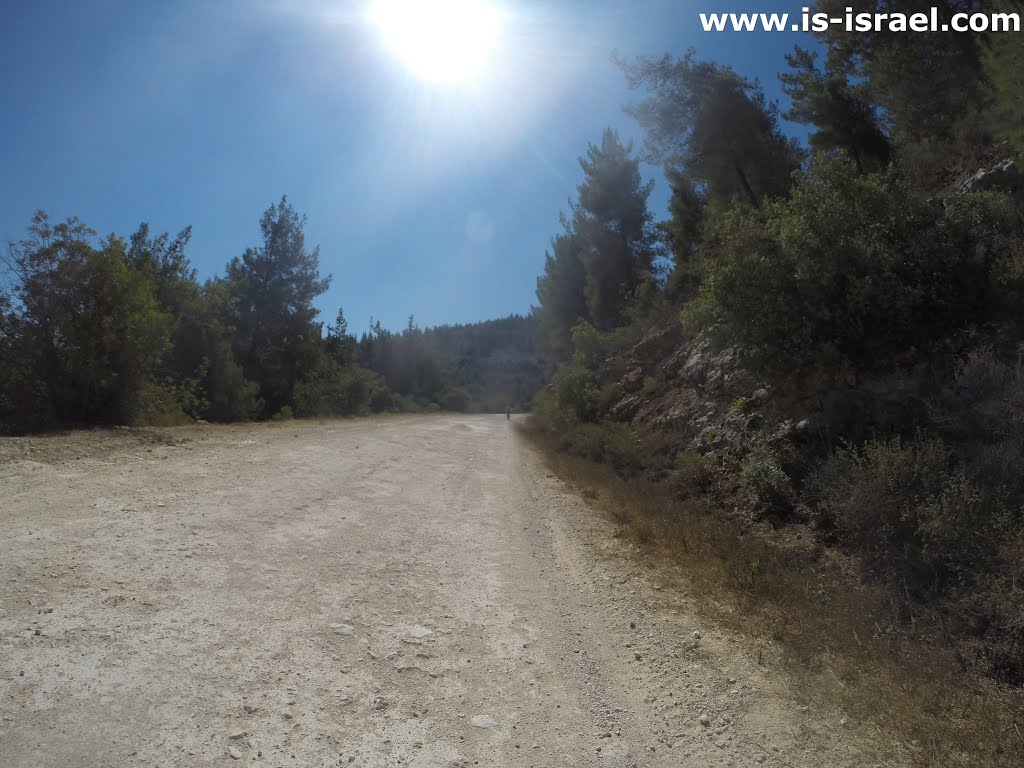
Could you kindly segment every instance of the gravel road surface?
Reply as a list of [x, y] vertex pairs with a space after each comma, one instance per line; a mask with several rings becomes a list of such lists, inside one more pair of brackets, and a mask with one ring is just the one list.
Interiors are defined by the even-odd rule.
[[873, 737], [838, 714], [804, 706], [778, 665], [757, 663], [757, 652], [742, 639], [700, 622], [685, 588], [670, 586], [629, 545], [612, 537], [612, 524], [550, 474], [504, 416], [440, 416], [99, 432], [0, 440], [0, 767], [237, 765], [447, 768], [526, 766], [860, 766], [874, 764], [860, 747]]

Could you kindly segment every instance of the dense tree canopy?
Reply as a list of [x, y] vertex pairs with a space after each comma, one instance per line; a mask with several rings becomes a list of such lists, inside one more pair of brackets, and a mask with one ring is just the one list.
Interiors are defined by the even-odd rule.
[[653, 185], [642, 181], [638, 159], [629, 145], [623, 144], [615, 132], [605, 130], [600, 146], [590, 145], [580, 164], [585, 177], [578, 187], [578, 199], [571, 207], [571, 215], [562, 218], [564, 232], [553, 239], [551, 252], [546, 255], [544, 274], [537, 280], [537, 314], [543, 351], [554, 361], [566, 359], [571, 352], [571, 329], [582, 320], [605, 331], [623, 324], [644, 300], [644, 287], [653, 287], [658, 245], [657, 235], [647, 203]]
[[534, 319], [515, 317], [473, 325], [420, 330], [412, 322], [403, 333], [390, 333], [377, 323], [357, 341], [340, 309], [324, 334], [314, 302], [330, 281], [319, 274], [318, 249], [306, 249], [303, 219], [283, 197], [260, 217], [263, 242], [228, 263], [225, 275], [200, 283], [187, 255], [190, 232], [154, 235], [145, 223], [127, 239], [112, 235], [103, 240], [75, 218], [55, 225], [43, 211], [33, 217], [27, 238], [11, 245], [2, 262], [6, 272], [0, 305], [0, 431], [35, 430], [70, 424], [172, 424], [200, 418], [221, 421], [270, 417], [348, 415], [383, 410], [417, 410], [430, 407], [459, 410], [525, 408], [540, 384], [540, 369], [534, 358]]
[[791, 174], [798, 166], [801, 154], [796, 144], [780, 130], [777, 106], [769, 102], [758, 84], [742, 78], [731, 68], [698, 59], [692, 49], [681, 58], [641, 58], [632, 63], [619, 60], [633, 89], [646, 88], [648, 97], [626, 108], [646, 132], [646, 143], [651, 161], [662, 161], [695, 180], [711, 201], [723, 204], [739, 201], [758, 208], [766, 198], [783, 196], [789, 188]]
[[880, 127], [876, 108], [865, 95], [863, 86], [853, 86], [846, 75], [820, 70], [816, 65], [817, 54], [798, 47], [786, 59], [791, 71], [780, 75], [784, 91], [790, 97], [792, 105], [785, 118], [814, 128], [809, 137], [810, 148], [820, 151], [843, 150], [852, 158], [860, 172], [883, 169], [889, 162], [891, 151], [888, 139]]

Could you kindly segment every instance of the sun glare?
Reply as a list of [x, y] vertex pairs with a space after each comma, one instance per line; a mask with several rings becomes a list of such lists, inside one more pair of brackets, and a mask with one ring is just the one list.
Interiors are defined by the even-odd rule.
[[484, 0], [374, 0], [369, 12], [369, 19], [380, 31], [388, 46], [414, 75], [431, 82], [445, 84], [463, 83], [479, 78], [486, 66], [489, 55], [496, 44], [499, 30], [499, 15], [496, 8]]

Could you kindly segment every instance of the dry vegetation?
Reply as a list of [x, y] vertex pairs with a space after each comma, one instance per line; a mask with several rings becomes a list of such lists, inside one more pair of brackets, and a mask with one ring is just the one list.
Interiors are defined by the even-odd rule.
[[915, 766], [1007, 766], [1024, 764], [1024, 692], [998, 683], [948, 640], [941, 615], [908, 610], [909, 601], [861, 578], [858, 562], [818, 543], [810, 531], [798, 525], [768, 534], [768, 529], [716, 506], [716, 473], [695, 454], [687, 454], [680, 475], [690, 488], [672, 487], [642, 479], [625, 479], [604, 465], [562, 452], [544, 432], [527, 428], [527, 434], [544, 452], [551, 469], [597, 503], [616, 524], [612, 535], [632, 537], [665, 569], [694, 586], [709, 617], [757, 640], [772, 640], [784, 650], [784, 662], [810, 699], [825, 700], [877, 728], [881, 759], [884, 744], [896, 739], [910, 744]]

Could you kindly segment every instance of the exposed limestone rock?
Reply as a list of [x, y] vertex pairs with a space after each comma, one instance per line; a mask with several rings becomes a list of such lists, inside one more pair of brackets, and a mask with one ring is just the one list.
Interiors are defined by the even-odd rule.
[[980, 170], [960, 185], [958, 193], [962, 194], [976, 191], [995, 190], [1002, 190], [1011, 192], [1020, 203], [1024, 204], [1024, 173], [1021, 169], [1020, 161], [1016, 159], [1007, 159], [990, 168]]

